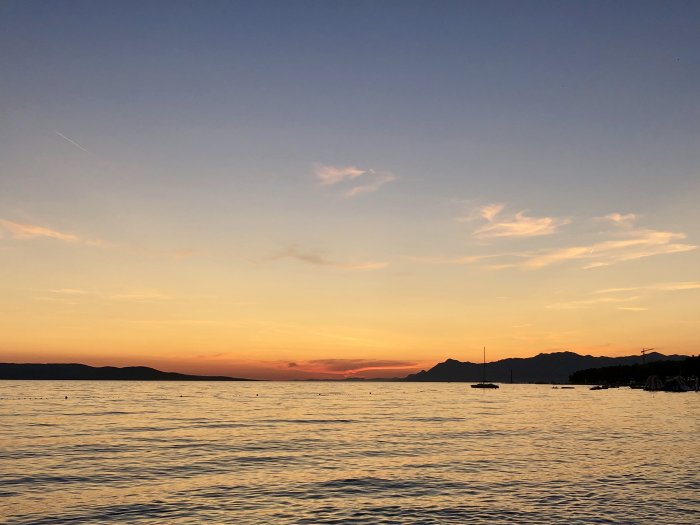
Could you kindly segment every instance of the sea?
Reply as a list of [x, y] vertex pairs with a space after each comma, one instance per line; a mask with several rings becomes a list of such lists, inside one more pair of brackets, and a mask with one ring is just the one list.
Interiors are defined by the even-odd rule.
[[584, 386], [566, 390], [545, 385], [503, 385], [497, 390], [478, 390], [461, 383], [288, 382], [200, 382], [0, 381], [0, 524], [84, 524], [559, 524], [700, 525], [700, 393], [652, 393], [625, 388], [593, 391]]

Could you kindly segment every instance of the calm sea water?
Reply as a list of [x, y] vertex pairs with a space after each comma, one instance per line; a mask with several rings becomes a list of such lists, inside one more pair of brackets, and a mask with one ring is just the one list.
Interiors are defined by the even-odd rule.
[[700, 394], [649, 393], [624, 389], [593, 392], [581, 387], [568, 391], [533, 385], [504, 385], [498, 391], [478, 391], [461, 384], [442, 384], [54, 382], [0, 382], [0, 521], [7, 524], [112, 523], [155, 524], [229, 523], [233, 524], [410, 523], [589, 524], [593, 523], [698, 525], [700, 516]]

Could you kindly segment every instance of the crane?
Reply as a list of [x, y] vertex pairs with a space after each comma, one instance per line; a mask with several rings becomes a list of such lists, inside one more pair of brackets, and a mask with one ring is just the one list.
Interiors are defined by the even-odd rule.
[[642, 348], [641, 351], [643, 362], [644, 365], [645, 363], [646, 353], [654, 350], [654, 348]]

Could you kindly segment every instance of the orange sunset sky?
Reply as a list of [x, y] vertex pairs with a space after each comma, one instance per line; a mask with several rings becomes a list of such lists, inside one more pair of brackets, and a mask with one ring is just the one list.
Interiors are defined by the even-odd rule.
[[663, 353], [697, 354], [700, 347], [700, 29], [683, 2], [638, 5], [505, 3], [317, 3], [307, 10], [283, 3], [270, 11], [256, 4], [174, 5], [88, 4], [15, 2], [0, 7], [0, 266], [0, 360], [10, 362], [78, 362], [97, 365], [145, 365], [172, 371], [278, 379], [404, 376], [450, 357], [480, 362], [483, 345], [491, 360], [564, 350], [597, 355], [628, 355], [650, 346]]

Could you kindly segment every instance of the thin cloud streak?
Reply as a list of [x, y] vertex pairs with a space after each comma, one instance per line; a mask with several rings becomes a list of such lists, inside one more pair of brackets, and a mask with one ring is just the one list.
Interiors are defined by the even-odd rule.
[[602, 297], [558, 303], [547, 305], [546, 308], [560, 310], [579, 309], [590, 308], [596, 305], [608, 303], [620, 303], [631, 302], [639, 300], [640, 296], [634, 296], [630, 297]]
[[332, 185], [340, 183], [347, 180], [351, 180], [362, 176], [366, 174], [368, 171], [354, 166], [335, 166], [316, 163], [313, 166], [313, 170], [315, 175], [322, 185]]
[[382, 186], [393, 181], [397, 180], [397, 178], [393, 173], [387, 172], [378, 172], [370, 171], [373, 177], [368, 184], [357, 186], [346, 191], [343, 195], [346, 198], [351, 198], [364, 193], [369, 193], [377, 191]]
[[502, 216], [505, 205], [501, 203], [492, 203], [478, 208], [466, 217], [457, 218], [462, 222], [472, 221], [476, 217], [486, 220], [486, 224], [473, 231], [472, 236], [477, 239], [498, 238], [514, 238], [544, 236], [556, 233], [561, 227], [571, 223], [571, 219], [551, 217], [532, 217], [527, 215], [525, 210], [517, 212], [513, 215]]
[[631, 287], [612, 288], [599, 290], [593, 293], [602, 294], [624, 292], [644, 290], [659, 291], [678, 291], [700, 289], [700, 282], [694, 281], [688, 281], [684, 282], [679, 282], [659, 283], [650, 285]]
[[136, 290], [130, 292], [115, 294], [108, 297], [108, 299], [121, 301], [144, 302], [154, 302], [169, 301], [174, 299], [173, 297], [155, 290]]
[[320, 359], [304, 361], [294, 361], [285, 363], [283, 367], [308, 374], [340, 375], [344, 376], [358, 374], [366, 372], [375, 372], [384, 370], [388, 373], [392, 373], [398, 370], [405, 371], [414, 371], [421, 365], [415, 361], [401, 360], [361, 359], [351, 359]]
[[132, 251], [143, 254], [147, 256], [158, 257], [166, 257], [180, 260], [192, 257], [197, 253], [195, 250], [187, 248], [179, 249], [161, 249], [145, 247], [140, 245], [132, 247]]
[[184, 249], [166, 250], [136, 246], [121, 245], [99, 239], [86, 239], [74, 234], [60, 231], [43, 226], [0, 219], [0, 239], [7, 238], [15, 240], [53, 239], [78, 246], [94, 247], [106, 249], [120, 249], [153, 256], [168, 257], [176, 259], [184, 259], [193, 256], [196, 252], [190, 249]]
[[[662, 283], [640, 286], [610, 288], [593, 291], [594, 297], [585, 299], [552, 304], [547, 306], [547, 308], [554, 309], [573, 309], [588, 308], [598, 304], [609, 303], [622, 303], [633, 302], [641, 299], [641, 295], [628, 296], [620, 294], [627, 294], [631, 292], [668, 292], [700, 289], [700, 282], [674, 282]], [[647, 310], [647, 307], [635, 306], [617, 306], [618, 310], [639, 311]]]
[[389, 262], [364, 261], [354, 262], [340, 262], [329, 259], [319, 254], [299, 251], [295, 248], [289, 248], [267, 260], [274, 260], [291, 259], [313, 265], [332, 268], [342, 270], [352, 270], [367, 271], [383, 269], [389, 266]]
[[[610, 239], [590, 244], [551, 248], [472, 255], [460, 257], [412, 257], [413, 260], [446, 264], [483, 264], [482, 268], [496, 270], [515, 268], [535, 270], [572, 261], [584, 261], [583, 269], [590, 269], [608, 266], [623, 262], [661, 255], [687, 252], [697, 250], [698, 245], [681, 242], [687, 237], [685, 233], [632, 227], [638, 216], [632, 213], [623, 215], [616, 212], [596, 219], [609, 221], [619, 227], [608, 233]], [[496, 203], [477, 208], [479, 217], [488, 221], [486, 225], [479, 228], [472, 234], [476, 237], [503, 237], [534, 236], [554, 233], [559, 226], [570, 223], [569, 219], [527, 217], [521, 212], [512, 219], [498, 219], [505, 205]], [[471, 221], [479, 218], [472, 214], [458, 220]]]
[[591, 260], [583, 268], [588, 269], [612, 265], [621, 262], [658, 255], [683, 252], [697, 249], [698, 246], [672, 242], [685, 239], [686, 235], [682, 233], [667, 232], [652, 230], [637, 230], [632, 233], [633, 237], [628, 239], [606, 241], [590, 245], [567, 247], [568, 248], [550, 250], [530, 258], [524, 262], [524, 266], [535, 269], [542, 268], [567, 261], [576, 260]]
[[78, 148], [84, 152], [89, 154], [91, 152], [85, 148], [80, 144], [76, 141], [68, 137], [57, 131], [55, 131], [56, 134], [63, 139]]
[[620, 306], [616, 308], [619, 310], [635, 312], [647, 311], [648, 309], [649, 308], [641, 307], [628, 307]]
[[507, 252], [502, 253], [483, 255], [474, 255], [458, 257], [430, 256], [408, 256], [411, 261], [440, 264], [467, 265], [475, 264], [484, 261], [495, 259], [500, 259], [506, 257], [523, 258], [530, 257], [534, 254], [531, 252]]
[[651, 289], [655, 290], [664, 291], [676, 291], [687, 290], [700, 289], [700, 282], [678, 282], [674, 283], [668, 283], [655, 285]]
[[375, 192], [384, 185], [393, 181], [397, 180], [397, 176], [391, 172], [387, 171], [379, 171], [372, 169], [365, 169], [354, 166], [338, 166], [315, 163], [313, 166], [313, 173], [322, 186], [333, 186], [341, 184], [355, 184], [342, 193], [343, 198], [350, 198], [367, 193]]
[[687, 252], [696, 250], [699, 246], [675, 242], [686, 238], [686, 234], [651, 230], [636, 230], [629, 233], [630, 238], [626, 239], [605, 241], [593, 244], [543, 250], [535, 252], [522, 252], [518, 254], [499, 254], [503, 257], [515, 256], [522, 259], [521, 261], [492, 265], [488, 267], [495, 269], [512, 268], [516, 267], [535, 270], [540, 269], [567, 262], [580, 260], [589, 262], [584, 263], [583, 269], [590, 269], [609, 266], [623, 262], [661, 255]]
[[77, 235], [62, 232], [46, 227], [0, 219], [0, 229], [4, 230], [9, 233], [11, 238], [18, 239], [51, 238], [70, 243], [79, 243], [83, 242]]
[[48, 238], [62, 241], [71, 244], [93, 247], [111, 248], [114, 247], [111, 243], [98, 239], [85, 239], [73, 234], [59, 231], [48, 227], [11, 221], [0, 219], [0, 238], [3, 238], [2, 229], [9, 233], [10, 238], [18, 240], [29, 240], [41, 238]]
[[320, 359], [307, 361], [306, 363], [315, 366], [321, 366], [325, 370], [331, 372], [352, 372], [361, 370], [372, 369], [414, 367], [417, 363], [412, 361], [398, 360], [362, 359]]
[[631, 228], [639, 217], [635, 213], [621, 214], [616, 212], [597, 218], [600, 220], [610, 222], [615, 225], [622, 228]]

